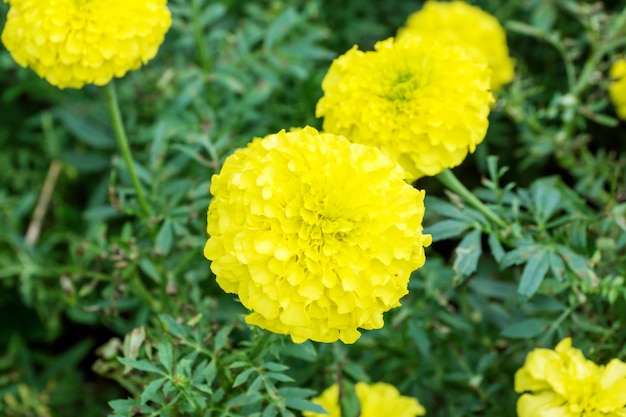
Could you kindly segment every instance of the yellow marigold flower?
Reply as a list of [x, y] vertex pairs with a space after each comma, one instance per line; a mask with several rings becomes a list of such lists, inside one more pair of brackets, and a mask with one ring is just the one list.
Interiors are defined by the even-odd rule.
[[494, 90], [511, 81], [514, 76], [514, 61], [510, 58], [507, 43], [505, 30], [496, 18], [477, 7], [468, 4], [463, 1], [442, 2], [434, 1], [427, 1], [421, 9], [409, 16], [405, 26], [399, 30], [398, 40], [416, 36], [425, 37], [431, 40], [454, 43], [474, 49], [484, 57], [492, 70], [491, 81], [491, 86]]
[[257, 139], [227, 158], [219, 174], [212, 177], [211, 192], [214, 197], [208, 209], [208, 239], [204, 251], [219, 284], [226, 292], [238, 294], [240, 300], [252, 313], [245, 318], [247, 322], [280, 334], [289, 334], [296, 343], [307, 340], [352, 343], [361, 335], [357, 329], [377, 329], [383, 326], [383, 313], [400, 304], [399, 299], [406, 294], [410, 273], [425, 263], [424, 247], [431, 243], [430, 235], [422, 235], [423, 193], [405, 183], [403, 169], [377, 148], [351, 143], [345, 138], [308, 127], [289, 132], [284, 131]]
[[[402, 396], [396, 388], [391, 385], [381, 382], [370, 385], [360, 382], [355, 385], [356, 394], [360, 405], [360, 417], [378, 417], [382, 416], [403, 417], [412, 417], [421, 416], [426, 413], [424, 408], [417, 399], [412, 397]], [[319, 397], [313, 399], [312, 402], [321, 405], [328, 413], [328, 415], [309, 412], [303, 412], [304, 417], [341, 417], [341, 411], [339, 401], [339, 391], [336, 383], [323, 392]]]
[[155, 56], [171, 23], [171, 16], [164, 0], [4, 0], [11, 4], [2, 36], [2, 41], [18, 64], [30, 68], [53, 85], [62, 88], [80, 88], [86, 84], [105, 85], [114, 77], [122, 77], [130, 70], [137, 69]]
[[490, 88], [490, 71], [482, 58], [459, 46], [438, 44], [415, 38], [398, 44], [391, 38], [375, 44], [375, 51], [363, 52], [354, 47], [334, 61], [322, 83], [323, 95], [316, 107], [317, 117], [324, 117], [324, 130], [345, 136], [354, 142], [383, 147], [408, 171], [413, 179], [435, 175], [447, 168], [459, 165], [465, 158], [483, 140], [487, 130], [490, 107], [494, 100]]
[[617, 114], [619, 118], [626, 120], [626, 59], [620, 59], [613, 63], [610, 72], [610, 76], [612, 81], [609, 87], [609, 93], [612, 101], [616, 109]]
[[523, 367], [518, 370], [515, 376], [515, 391], [523, 394], [519, 399], [517, 405], [517, 413], [519, 417], [581, 417], [626, 417], [626, 363], [614, 358], [605, 366], [600, 366], [585, 358], [581, 351], [571, 346], [571, 339], [567, 338], [558, 344], [554, 350], [546, 349], [536, 349], [529, 353]]

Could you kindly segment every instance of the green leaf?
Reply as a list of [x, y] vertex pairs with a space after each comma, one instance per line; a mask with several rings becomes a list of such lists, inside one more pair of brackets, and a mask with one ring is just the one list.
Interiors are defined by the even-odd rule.
[[464, 221], [452, 219], [448, 219], [436, 223], [432, 225], [425, 228], [424, 233], [427, 234], [431, 234], [433, 242], [444, 240], [449, 238], [459, 236], [472, 225]]
[[532, 254], [536, 249], [536, 244], [530, 240], [525, 242], [519, 243], [519, 247], [505, 254], [500, 263], [501, 268], [507, 268], [513, 265], [519, 265], [527, 262]]
[[565, 269], [565, 265], [561, 257], [555, 252], [551, 250], [549, 253], [549, 262], [551, 271], [554, 276], [557, 280], [562, 281], [564, 278]]
[[467, 216], [458, 208], [450, 203], [437, 197], [427, 196], [424, 203], [427, 211], [438, 214], [442, 216], [454, 218], [463, 221], [467, 221]]
[[92, 173], [102, 171], [106, 169], [110, 166], [110, 157], [93, 152], [83, 152], [66, 150], [61, 152], [60, 159], [64, 162], [76, 168], [80, 173]]
[[224, 326], [220, 329], [216, 335], [215, 340], [215, 346], [214, 348], [216, 352], [220, 350], [225, 346], [228, 341], [228, 336], [232, 329], [233, 325], [232, 324]]
[[481, 230], [476, 229], [467, 234], [460, 243], [455, 250], [456, 257], [453, 266], [454, 271], [462, 277], [468, 276], [475, 272], [479, 258], [482, 252], [481, 239]]
[[326, 410], [321, 406], [305, 399], [299, 398], [292, 398], [288, 397], [290, 398], [285, 398], [285, 403], [288, 408], [290, 408], [301, 411], [307, 411], [316, 413], [327, 414]]
[[275, 43], [283, 39], [288, 34], [292, 27], [300, 21], [299, 16], [293, 8], [287, 8], [281, 15], [276, 18], [268, 29], [266, 33], [263, 45], [264, 48], [268, 49], [273, 47]]
[[157, 346], [157, 353], [159, 361], [170, 374], [172, 373], [173, 359], [173, 349], [172, 345], [168, 339], [162, 339]]
[[124, 358], [119, 357], [118, 359], [122, 364], [141, 371], [158, 374], [164, 376], [166, 375], [162, 370], [153, 364], [147, 361], [143, 360], [139, 360]]
[[550, 321], [543, 319], [533, 318], [531, 319], [527, 319], [507, 326], [501, 331], [501, 336], [518, 339], [525, 339], [532, 338], [544, 333]]
[[164, 329], [168, 332], [173, 336], [177, 338], [184, 338], [186, 334], [185, 328], [180, 324], [172, 317], [168, 315], [164, 314], [159, 316], [162, 322]]
[[530, 191], [532, 198], [534, 207], [536, 221], [540, 224], [545, 224], [558, 208], [561, 201], [561, 194], [554, 184], [555, 180], [551, 177], [546, 179], [538, 180], [532, 184]]
[[312, 362], [316, 361], [317, 357], [317, 352], [315, 346], [311, 341], [308, 340], [303, 343], [299, 344], [290, 344], [285, 346], [281, 353], [285, 355], [294, 357], [308, 362]]
[[94, 106], [86, 105], [82, 103], [63, 106], [56, 109], [55, 113], [61, 120], [63, 124], [77, 139], [95, 149], [108, 150], [116, 149], [117, 145], [113, 137], [108, 130], [104, 120], [93, 116]]
[[575, 273], [579, 277], [592, 286], [596, 286], [598, 282], [598, 279], [596, 275], [589, 265], [588, 260], [584, 257], [577, 254], [567, 247], [562, 245], [557, 245], [557, 252], [559, 253], [569, 269]]
[[420, 352], [424, 358], [428, 358], [430, 355], [430, 341], [427, 333], [423, 329], [415, 320], [411, 320], [408, 324], [408, 334], [414, 342]]
[[290, 367], [283, 364], [273, 362], [269, 362], [264, 364], [264, 367], [270, 371], [277, 372], [281, 372], [286, 370]]
[[274, 372], [268, 372], [264, 374], [266, 378], [283, 382], [292, 382], [295, 380], [294, 379], [285, 374]]
[[490, 248], [491, 252], [495, 260], [499, 263], [501, 262], [505, 255], [505, 252], [501, 243], [498, 237], [495, 233], [490, 233], [488, 239], [488, 244]]
[[142, 392], [140, 400], [142, 405], [147, 403], [149, 401], [156, 402], [156, 396], [157, 392], [161, 387], [166, 380], [167, 379], [163, 377], [152, 381], [147, 385], [145, 387]]
[[162, 224], [157, 235], [155, 244], [155, 248], [158, 253], [162, 255], [165, 255], [169, 253], [172, 247], [173, 243], [173, 229], [170, 220], [165, 220]]
[[532, 253], [529, 259], [523, 270], [518, 289], [518, 293], [524, 296], [529, 297], [533, 295], [536, 292], [544, 278], [549, 268], [549, 250], [542, 248]]
[[274, 404], [269, 404], [265, 409], [263, 412], [262, 417], [276, 417], [278, 414], [276, 407]]
[[318, 392], [310, 388], [289, 387], [278, 388], [279, 395], [285, 398], [292, 397], [297, 397], [306, 398], [316, 394]]
[[249, 368], [238, 374], [237, 377], [236, 377], [232, 387], [234, 388], [243, 384], [248, 380], [253, 373], [257, 371], [255, 368]]

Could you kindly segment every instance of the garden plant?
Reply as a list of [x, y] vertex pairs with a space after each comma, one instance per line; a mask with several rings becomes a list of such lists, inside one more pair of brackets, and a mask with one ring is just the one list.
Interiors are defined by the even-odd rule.
[[0, 417], [182, 417], [321, 417], [471, 417], [625, 417], [626, 411], [626, 3], [621, 1], [563, 0], [385, 1], [77, 0], [3, 0], [0, 11]]

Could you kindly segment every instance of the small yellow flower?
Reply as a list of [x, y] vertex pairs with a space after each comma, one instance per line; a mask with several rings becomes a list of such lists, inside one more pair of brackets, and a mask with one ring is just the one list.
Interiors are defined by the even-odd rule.
[[5, 27], [1, 38], [8, 51], [19, 65], [30, 68], [53, 85], [62, 88], [80, 88], [87, 84], [105, 85], [114, 77], [122, 77], [130, 70], [137, 69], [155, 56], [171, 23], [171, 16], [164, 0], [6, 0], [10, 5]]
[[619, 118], [626, 120], [626, 59], [619, 59], [613, 63], [610, 72], [610, 76], [612, 81], [609, 87], [609, 93], [612, 101], [616, 109], [617, 114]]
[[[412, 397], [402, 396], [396, 388], [391, 385], [381, 382], [370, 385], [360, 382], [355, 385], [356, 394], [359, 401], [360, 409], [359, 417], [379, 417], [383, 416], [398, 417], [412, 417], [421, 416], [426, 413], [424, 407], [420, 404], [418, 400]], [[328, 413], [327, 415], [308, 412], [303, 413], [304, 417], [341, 417], [341, 411], [339, 401], [339, 393], [337, 384], [334, 384], [323, 392], [319, 397], [313, 399], [312, 402], [321, 405]]]
[[322, 84], [324, 95], [317, 104], [316, 117], [324, 117], [323, 130], [345, 136], [351, 141], [385, 148], [414, 179], [424, 176], [433, 176], [448, 168], [459, 165], [465, 158], [484, 139], [488, 126], [488, 116], [494, 99], [490, 89], [490, 73], [485, 60], [462, 47], [423, 41], [416, 37], [398, 44], [391, 38], [376, 44], [375, 51], [363, 52], [354, 47], [333, 62]]
[[585, 358], [581, 351], [571, 346], [571, 339], [567, 338], [558, 344], [554, 350], [546, 349], [536, 349], [529, 353], [523, 367], [518, 370], [515, 376], [515, 391], [523, 394], [519, 399], [517, 405], [517, 413], [519, 417], [550, 417], [554, 416], [565, 417], [626, 417], [626, 364], [617, 359], [613, 359], [605, 366], [600, 366]]
[[514, 63], [509, 54], [505, 30], [496, 18], [477, 7], [468, 4], [463, 1], [442, 2], [434, 1], [427, 1], [422, 9], [409, 16], [405, 26], [399, 30], [398, 37], [399, 42], [408, 37], [418, 36], [441, 42], [450, 42], [474, 49], [484, 57], [492, 70], [491, 81], [491, 86], [494, 90], [511, 81], [514, 76]]
[[290, 335], [295, 342], [313, 341], [354, 343], [360, 335], [358, 329], [377, 329], [383, 326], [383, 313], [399, 305], [399, 300], [406, 294], [410, 273], [425, 263], [424, 247], [431, 243], [430, 235], [422, 235], [423, 193], [405, 183], [403, 169], [377, 148], [351, 143], [345, 138], [308, 127], [289, 132], [282, 131], [254, 141], [227, 158], [219, 174], [212, 177], [211, 192], [214, 197], [208, 209], [208, 239], [204, 251], [219, 284], [226, 292], [238, 294], [240, 300], [252, 313], [245, 318], [247, 322], [277, 333]]

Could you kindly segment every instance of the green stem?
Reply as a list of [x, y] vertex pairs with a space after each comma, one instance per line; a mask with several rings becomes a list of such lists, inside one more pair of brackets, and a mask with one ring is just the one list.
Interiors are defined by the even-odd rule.
[[507, 223], [497, 215], [483, 203], [460, 182], [450, 169], [446, 169], [435, 177], [450, 190], [456, 193], [486, 217], [494, 223], [503, 228], [507, 227]]
[[142, 187], [136, 172], [132, 154], [122, 120], [115, 88], [113, 80], [105, 86], [105, 90], [107, 105], [120, 151], [124, 160], [138, 199], [141, 209], [146, 217], [150, 217], [151, 212]]

